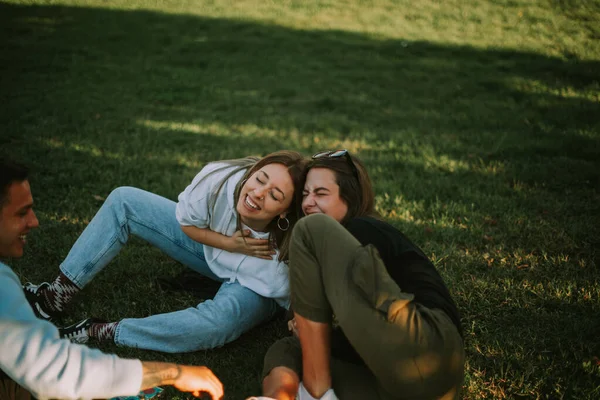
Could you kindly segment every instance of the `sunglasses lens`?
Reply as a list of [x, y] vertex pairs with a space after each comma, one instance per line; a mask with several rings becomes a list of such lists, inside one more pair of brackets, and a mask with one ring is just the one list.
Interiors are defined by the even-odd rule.
[[336, 150], [338, 151], [334, 151], [329, 154], [329, 157], [341, 157], [347, 154], [347, 150]]
[[325, 157], [336, 158], [341, 157], [347, 154], [347, 150], [343, 149], [342, 150], [326, 151], [321, 152], [317, 153], [312, 156], [313, 159]]
[[317, 158], [326, 157], [330, 155], [331, 153], [331, 151], [323, 151], [325, 152], [320, 152], [313, 155], [312, 158]]

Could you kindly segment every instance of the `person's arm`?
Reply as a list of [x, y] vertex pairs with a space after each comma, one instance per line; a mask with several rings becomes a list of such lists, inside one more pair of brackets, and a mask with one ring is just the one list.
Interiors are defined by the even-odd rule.
[[192, 239], [205, 245], [231, 252], [244, 254], [270, 260], [275, 253], [267, 239], [255, 239], [249, 237], [249, 231], [237, 231], [231, 236], [210, 229], [211, 222], [215, 224], [214, 218], [218, 219], [219, 211], [215, 217], [215, 209], [223, 208], [228, 201], [227, 196], [232, 194], [227, 192], [243, 177], [243, 170], [229, 177], [226, 182], [221, 182], [231, 173], [231, 168], [223, 168], [223, 164], [212, 164], [206, 165], [178, 197], [178, 202], [176, 206], [176, 217], [184, 233]]
[[60, 339], [57, 328], [49, 322], [36, 318], [24, 295], [17, 277], [8, 267], [0, 263], [0, 355], [0, 369], [35, 396], [41, 398], [77, 399], [82, 398], [104, 398], [135, 395], [141, 390], [160, 385], [174, 385], [177, 389], [198, 395], [202, 392], [207, 392], [216, 400], [223, 396], [223, 387], [215, 375], [207, 367], [189, 366], [158, 362], [145, 362], [120, 358], [113, 354], [104, 354], [99, 350], [72, 343], [65, 339]]
[[250, 237], [250, 231], [237, 231], [231, 236], [224, 235], [207, 228], [199, 228], [195, 226], [187, 225], [181, 225], [181, 229], [187, 236], [196, 241], [205, 245], [231, 252], [240, 253], [259, 258], [271, 260], [276, 251], [270, 247], [269, 239], [258, 239]]
[[128, 360], [80, 345], [73, 344], [64, 339], [60, 339], [57, 328], [50, 323], [36, 318], [25, 297], [17, 276], [6, 266], [0, 263], [0, 331], [0, 368], [10, 377], [38, 398], [107, 398], [123, 395], [133, 395], [138, 394], [142, 377], [142, 367], [140, 360]]
[[163, 385], [173, 385], [179, 390], [185, 392], [190, 392], [195, 396], [199, 397], [201, 392], [208, 393], [213, 400], [217, 400], [222, 398], [224, 393], [222, 384], [209, 368], [202, 366], [189, 366], [170, 363], [158, 362], [142, 362], [143, 373], [142, 378], [141, 390]]
[[180, 390], [194, 393], [207, 392], [216, 400], [222, 396], [223, 388], [219, 381], [208, 368], [153, 362], [143, 362], [133, 359], [125, 359], [61, 339], [56, 327], [50, 323], [36, 318], [24, 295], [17, 276], [6, 266], [0, 263], [0, 352], [0, 369], [35, 396], [39, 398], [56, 398], [67, 399], [90, 398], [108, 398], [119, 396], [135, 395], [141, 390], [161, 384], [171, 384]]

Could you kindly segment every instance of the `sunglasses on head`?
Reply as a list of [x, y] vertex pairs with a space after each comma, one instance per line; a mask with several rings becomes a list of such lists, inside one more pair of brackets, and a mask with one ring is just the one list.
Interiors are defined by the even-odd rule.
[[358, 170], [356, 166], [349, 155], [349, 151], [345, 149], [339, 149], [341, 150], [326, 151], [318, 152], [312, 156], [313, 159], [326, 158], [337, 158], [344, 157], [351, 169], [356, 179], [359, 180]]

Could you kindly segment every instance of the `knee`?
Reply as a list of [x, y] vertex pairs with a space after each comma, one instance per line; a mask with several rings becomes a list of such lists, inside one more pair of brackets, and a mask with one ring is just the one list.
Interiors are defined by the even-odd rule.
[[108, 207], [114, 209], [121, 207], [125, 203], [127, 198], [131, 198], [134, 194], [135, 188], [131, 187], [119, 187], [112, 190], [112, 191], [106, 199], [102, 207]]
[[272, 379], [274, 375], [279, 375], [279, 372], [288, 372], [288, 375], [293, 375], [300, 376], [302, 369], [302, 353], [300, 343], [298, 338], [294, 336], [290, 336], [279, 340], [270, 347], [265, 355], [263, 365], [263, 376], [266, 380], [270, 376]]
[[320, 214], [314, 214], [301, 218], [296, 224], [292, 232], [293, 236], [299, 237], [307, 234], [310, 235], [314, 234], [316, 232], [323, 231], [328, 225], [333, 224], [339, 224], [336, 220], [324, 214], [318, 213]]
[[122, 187], [118, 187], [112, 190], [112, 191], [107, 198], [105, 202], [108, 204], [114, 204], [123, 203], [125, 199], [133, 197], [141, 190], [133, 187], [124, 186]]
[[275, 362], [281, 360], [283, 356], [290, 356], [293, 358], [301, 358], [301, 348], [300, 343], [298, 337], [294, 336], [284, 337], [285, 338], [280, 339], [271, 345], [267, 351], [264, 360], [266, 364], [271, 363], [273, 368], [279, 365]]
[[123, 186], [115, 188], [109, 195], [102, 207], [107, 207], [116, 215], [118, 219], [127, 218], [134, 210], [138, 210], [144, 204], [142, 198], [144, 191], [134, 187]]
[[270, 371], [263, 379], [263, 395], [264, 395], [270, 398], [285, 399], [295, 399], [298, 392], [300, 381], [299, 374], [290, 368], [283, 366], [277, 366]]

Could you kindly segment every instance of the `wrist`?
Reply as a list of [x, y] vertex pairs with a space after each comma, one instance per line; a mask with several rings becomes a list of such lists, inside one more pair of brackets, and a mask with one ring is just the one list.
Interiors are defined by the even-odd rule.
[[221, 247], [223, 250], [231, 252], [233, 247], [232, 245], [233, 243], [234, 238], [232, 236], [222, 235], [220, 243]]
[[182, 366], [173, 363], [151, 362], [142, 362], [143, 373], [142, 384], [142, 390], [155, 386], [164, 385], [173, 385], [182, 374]]
[[165, 385], [173, 385], [176, 381], [181, 376], [182, 372], [182, 367], [178, 365], [174, 364], [168, 364], [168, 366], [165, 370], [164, 373], [161, 378], [162, 378], [162, 384]]

